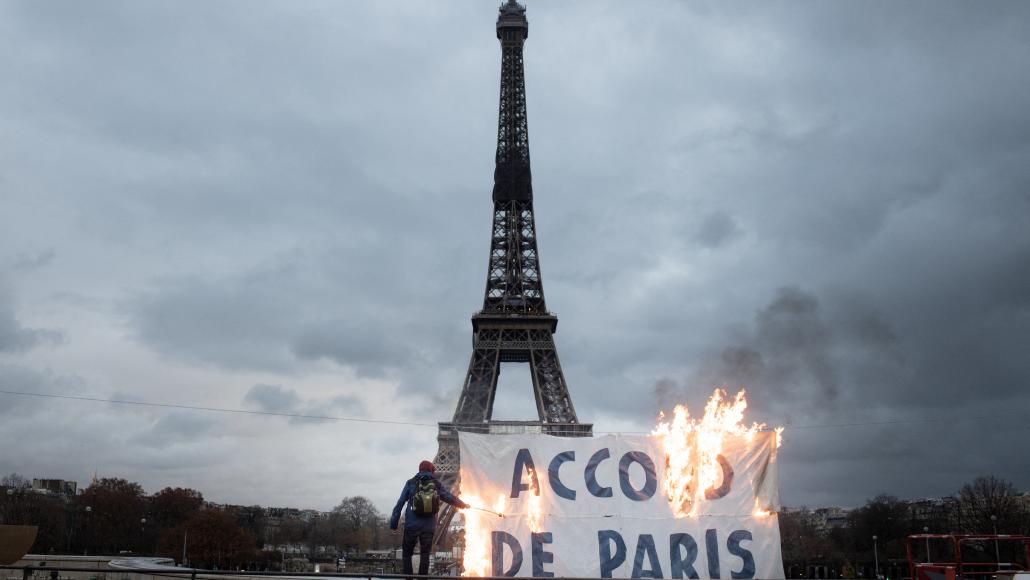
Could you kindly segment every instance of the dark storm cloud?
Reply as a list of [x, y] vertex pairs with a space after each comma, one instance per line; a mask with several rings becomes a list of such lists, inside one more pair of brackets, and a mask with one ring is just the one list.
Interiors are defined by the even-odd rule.
[[[757, 314], [755, 336], [752, 344], [731, 347], [724, 351], [719, 360], [723, 367], [714, 373], [721, 380], [732, 380], [731, 384], [760, 385], [771, 390], [774, 400], [785, 396], [788, 389], [804, 389], [810, 402], [816, 405], [832, 404], [838, 397], [840, 389], [839, 371], [832, 360], [833, 337], [830, 330], [822, 319], [817, 298], [797, 288], [779, 289], [774, 300]], [[712, 384], [711, 378], [699, 382]], [[795, 400], [802, 397], [788, 397]]]
[[[375, 250], [346, 248], [313, 259], [296, 253], [269, 265], [231, 277], [169, 279], [134, 297], [126, 307], [140, 340], [166, 354], [232, 369], [254, 369], [292, 372], [306, 360], [327, 359], [354, 370], [360, 376], [382, 377], [395, 368], [416, 364], [415, 349], [429, 350], [436, 346], [426, 333], [441, 315], [431, 313], [425, 321], [406, 323], [392, 315], [397, 303], [404, 299], [406, 283], [399, 273], [375, 271]], [[365, 281], [381, 277], [382, 292], [367, 294], [361, 286], [351, 286], [356, 279]]]
[[[951, 5], [935, 13], [935, 27], [921, 28], [916, 12], [892, 10], [892, 22], [875, 24], [845, 5], [800, 15], [790, 8], [762, 6], [732, 17], [775, 22], [776, 33], [764, 28], [767, 52], [737, 55], [757, 60], [718, 70], [719, 58], [697, 58], [682, 75], [654, 76], [685, 99], [680, 115], [697, 117], [667, 151], [654, 151], [658, 164], [644, 187], [661, 192], [610, 197], [608, 207], [577, 223], [600, 224], [585, 251], [593, 274], [556, 286], [570, 295], [586, 284], [609, 299], [592, 303], [607, 327], [590, 326], [589, 315], [562, 308], [564, 329], [589, 327], [586, 339], [576, 340], [563, 353], [570, 380], [580, 413], [609, 413], [612, 407], [640, 416], [687, 401], [695, 412], [714, 386], [748, 387], [754, 416], [781, 424], [870, 423], [883, 419], [928, 421], [902, 446], [888, 427], [820, 431], [797, 459], [785, 451], [784, 497], [789, 502], [869, 497], [859, 489], [899, 487], [920, 495], [918, 486], [882, 481], [883, 473], [917, 464], [950, 481], [935, 492], [950, 493], [966, 478], [961, 469], [939, 469], [947, 454], [926, 451], [925, 440], [946, 429], [953, 457], [983, 453], [977, 423], [953, 420], [958, 415], [978, 412], [981, 417], [1030, 406], [1025, 393], [1030, 367], [1013, 349], [1027, 350], [1027, 251], [1030, 239], [1019, 215], [1028, 215], [1030, 125], [1017, 110], [1030, 93], [1027, 76], [975, 65], [980, 59], [1028, 63], [1030, 53], [1009, 18], [1026, 25], [1026, 12], [976, 17], [976, 26], [966, 27]], [[731, 245], [712, 244], [720, 230], [705, 222], [719, 214], [732, 216], [738, 232]], [[1027, 470], [1002, 454], [985, 462], [1017, 481], [1027, 482]], [[731, 91], [718, 106], [706, 101], [706, 87], [725, 86], [726, 81], [743, 82], [748, 91]], [[698, 16], [713, 25], [732, 11], [716, 10]], [[639, 391], [653, 389], [659, 398], [654, 407], [642, 403]], [[688, 232], [685, 243], [670, 244], [666, 231]], [[655, 280], [663, 260], [675, 268], [673, 275]], [[713, 56], [703, 46], [680, 52]], [[561, 300], [551, 283], [548, 296], [553, 305]], [[566, 258], [583, 271], [583, 258]], [[591, 232], [570, 230], [583, 239]], [[590, 396], [599, 388], [608, 398]]]
[[[972, 475], [994, 472], [1030, 489], [1030, 465], [1005, 450], [1021, 420], [969, 421], [1030, 409], [1030, 232], [1024, 216], [1030, 215], [1030, 11], [1023, 2], [996, 2], [987, 10], [956, 2], [835, 4], [654, 2], [644, 5], [586, 2], [530, 3], [526, 69], [537, 225], [547, 302], [561, 318], [556, 343], [581, 420], [649, 428], [657, 409], [686, 401], [695, 411], [715, 386], [747, 387], [755, 419], [797, 426], [902, 421], [883, 426], [789, 430], [782, 455], [787, 503], [858, 503], [878, 491], [919, 495], [950, 492]], [[71, 388], [53, 376], [112, 377], [113, 385], [90, 384], [99, 393], [125, 389], [125, 398], [166, 400], [169, 385], [142, 386], [137, 377], [161, 374], [139, 349], [187, 375], [172, 380], [237, 384], [223, 396], [258, 410], [340, 416], [418, 414], [421, 422], [450, 416], [469, 360], [469, 315], [481, 304], [488, 244], [498, 65], [493, 3], [217, 3], [185, 11], [172, 4], [104, 1], [86, 6], [27, 2], [0, 4], [0, 132], [13, 138], [0, 148], [2, 263], [12, 264], [8, 290], [0, 293], [0, 380], [45, 389]], [[170, 416], [135, 418], [119, 432], [116, 415], [104, 411], [68, 428], [98, 448], [132, 448], [136, 458], [118, 463], [175, 474], [189, 461], [191, 429], [218, 443], [198, 456], [200, 464], [231, 466], [248, 436]], [[320, 371], [394, 386], [399, 400], [375, 403], [348, 383], [336, 396], [302, 381]], [[393, 433], [366, 446], [395, 455], [432, 453]], [[293, 437], [293, 421], [266, 430], [265, 447]], [[237, 490], [231, 476], [211, 476], [211, 486]], [[915, 470], [933, 477], [923, 486], [906, 475]]]
[[692, 390], [700, 388], [707, 392], [719, 387], [731, 389], [747, 388], [753, 406], [768, 416], [792, 417], [807, 413], [833, 413], [840, 410], [844, 392], [855, 394], [854, 400], [848, 396], [845, 407], [849, 407], [869, 394], [864, 390], [869, 383], [888, 384], [898, 388], [904, 384], [904, 357], [894, 332], [878, 313], [847, 304], [848, 311], [839, 315], [827, 313], [817, 297], [796, 286], [778, 289], [771, 302], [756, 313], [753, 328], [741, 334], [739, 342], [711, 352], [708, 358], [699, 360], [690, 376], [680, 385], [668, 378], [656, 382], [653, 390], [661, 407], [668, 410], [672, 404], [688, 399]]

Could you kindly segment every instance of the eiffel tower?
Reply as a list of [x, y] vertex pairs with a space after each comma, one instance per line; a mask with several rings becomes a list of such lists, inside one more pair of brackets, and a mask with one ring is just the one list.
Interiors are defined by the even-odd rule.
[[[540, 433], [562, 436], [592, 436], [592, 425], [579, 423], [564, 377], [553, 338], [557, 325], [557, 316], [546, 309], [540, 270], [534, 217], [523, 62], [523, 44], [529, 33], [525, 7], [512, 0], [508, 0], [500, 6], [496, 29], [502, 52], [497, 146], [494, 171], [492, 234], [483, 309], [472, 316], [473, 350], [467, 374], [452, 422], [439, 424], [439, 449], [435, 459], [438, 477], [451, 488], [458, 483], [459, 465], [458, 432], [505, 434], [516, 433]], [[491, 418], [501, 363], [529, 363], [538, 418], [534, 421], [497, 421]], [[437, 542], [446, 536], [453, 513], [448, 507], [441, 513]]]

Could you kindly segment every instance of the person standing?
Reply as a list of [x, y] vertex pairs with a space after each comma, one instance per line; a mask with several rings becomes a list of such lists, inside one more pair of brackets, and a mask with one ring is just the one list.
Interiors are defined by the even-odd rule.
[[419, 465], [417, 474], [406, 482], [393, 511], [390, 521], [390, 530], [397, 530], [402, 509], [406, 504], [404, 529], [402, 541], [403, 574], [411, 574], [413, 570], [411, 558], [417, 540], [420, 550], [419, 575], [427, 575], [429, 570], [429, 557], [431, 553], [439, 504], [441, 500], [459, 509], [471, 507], [453, 494], [435, 476], [435, 466], [429, 460], [422, 460]]

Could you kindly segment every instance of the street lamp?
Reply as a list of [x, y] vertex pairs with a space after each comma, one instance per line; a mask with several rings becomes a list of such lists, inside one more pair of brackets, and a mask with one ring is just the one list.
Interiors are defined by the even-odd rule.
[[990, 517], [995, 537], [994, 539], [996, 555], [996, 560], [1000, 569], [1001, 564], [1000, 559], [1000, 553], [998, 541], [997, 522], [997, 516], [993, 514]]
[[92, 506], [87, 506], [84, 508], [87, 516], [87, 538], [85, 542], [86, 546], [84, 548], [84, 556], [88, 555], [88, 547], [91, 542], [92, 538], [92, 529], [91, 520]]
[[141, 530], [141, 553], [145, 551], [146, 547], [145, 526], [147, 521], [145, 517], [140, 518]]
[[874, 543], [874, 555], [875, 575], [878, 580], [880, 577], [878, 562], [878, 548], [877, 544], [878, 536], [873, 534], [872, 539]]
[[[929, 537], [925, 537], [926, 555], [926, 562], [930, 564], [930, 552]], [[928, 534], [929, 530], [930, 529], [926, 526], [923, 527], [924, 534]]]

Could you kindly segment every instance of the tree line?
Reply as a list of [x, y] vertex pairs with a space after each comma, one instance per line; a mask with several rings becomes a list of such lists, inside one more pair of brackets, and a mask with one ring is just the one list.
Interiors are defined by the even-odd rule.
[[[166, 556], [195, 567], [226, 569], [287, 570], [294, 556], [313, 561], [331, 561], [344, 554], [363, 556], [368, 550], [397, 549], [399, 540], [387, 529], [386, 519], [366, 497], [346, 497], [330, 512], [254, 506], [222, 506], [206, 503], [198, 490], [168, 487], [148, 496], [139, 484], [115, 477], [96, 480], [78, 495], [67, 497], [36, 493], [26, 479], [14, 474], [0, 480], [0, 523], [37, 525], [40, 529], [32, 553], [115, 555], [123, 553]], [[1019, 494], [1010, 482], [996, 477], [980, 477], [964, 485], [953, 497], [930, 500], [904, 500], [881, 494], [827, 522], [827, 509], [785, 509], [779, 513], [783, 558], [788, 577], [810, 576], [815, 565], [823, 577], [871, 576], [876, 558], [885, 572], [902, 570], [906, 558], [905, 539], [911, 533], [985, 533], [1030, 534], [1030, 498]]]
[[96, 479], [79, 494], [71, 497], [38, 493], [25, 478], [13, 473], [0, 481], [0, 524], [37, 525], [39, 530], [32, 554], [77, 554], [113, 556], [126, 554], [163, 556], [191, 566], [221, 569], [281, 570], [289, 567], [291, 559], [300, 557], [313, 561], [333, 560], [344, 554], [363, 554], [368, 550], [397, 548], [397, 539], [388, 531], [386, 519], [368, 499], [360, 496], [344, 498], [331, 512], [289, 509], [266, 509], [259, 506], [222, 506], [205, 502], [201, 492], [193, 489], [168, 487], [148, 496], [140, 484], [119, 478]]

